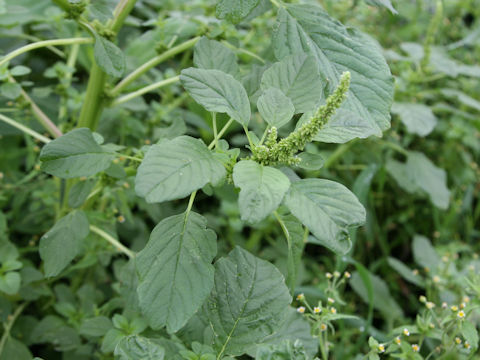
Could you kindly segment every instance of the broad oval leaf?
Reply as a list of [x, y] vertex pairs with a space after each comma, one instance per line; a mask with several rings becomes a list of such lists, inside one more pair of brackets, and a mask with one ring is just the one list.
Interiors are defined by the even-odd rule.
[[182, 84], [195, 101], [204, 107], [207, 111], [226, 113], [231, 117], [243, 125], [248, 125], [251, 114], [250, 103], [245, 89], [241, 83], [230, 75], [218, 70], [211, 70], [203, 69], [189, 68], [182, 71], [180, 77]]
[[431, 243], [429, 239], [421, 235], [415, 235], [413, 241], [412, 245], [413, 255], [415, 261], [418, 265], [428, 269], [435, 274], [441, 262], [440, 258], [435, 249]]
[[408, 132], [420, 135], [421, 136], [425, 136], [431, 133], [435, 127], [437, 123], [437, 119], [433, 113], [430, 107], [422, 104], [394, 103], [391, 110], [393, 114], [397, 114], [402, 122], [407, 128]]
[[95, 39], [94, 52], [95, 60], [99, 67], [107, 74], [113, 77], [117, 78], [122, 76], [125, 71], [126, 65], [125, 57], [123, 53], [115, 44], [103, 37], [95, 33]]
[[269, 125], [277, 128], [277, 129], [288, 123], [291, 119], [295, 112], [295, 108], [291, 100], [279, 89], [271, 87], [265, 90], [258, 100], [257, 105], [259, 112], [262, 117]]
[[165, 140], [151, 147], [146, 154], [137, 172], [135, 183], [135, 190], [138, 195], [144, 197], [148, 203], [161, 202], [182, 198], [210, 183], [217, 184], [225, 175], [225, 169], [222, 163], [214, 157], [210, 150], [200, 140], [187, 136], [181, 136], [170, 140]]
[[157, 329], [166, 326], [169, 333], [177, 332], [200, 307], [208, 296], [213, 286], [214, 269], [211, 263], [216, 253], [216, 236], [214, 232], [206, 228], [206, 219], [197, 213], [191, 212], [169, 217], [163, 220], [155, 227], [145, 248], [138, 254], [136, 263], [139, 279], [137, 291], [142, 312], [147, 318], [151, 327]]
[[284, 202], [294, 216], [298, 218], [312, 233], [319, 242], [322, 245], [337, 253], [344, 254], [349, 250], [351, 245], [348, 232], [348, 228], [362, 225], [365, 221], [366, 217], [365, 209], [352, 192], [342, 185], [333, 181], [320, 179], [305, 179], [292, 183], [289, 192], [286, 194]]
[[283, 322], [288, 312], [291, 299], [283, 277], [277, 268], [269, 262], [258, 258], [237, 246], [228, 256], [217, 261], [215, 265], [215, 284], [206, 307], [209, 322], [214, 335], [214, 345], [218, 352], [218, 359], [226, 355], [238, 356], [243, 354], [251, 347], [262, 342], [266, 337], [274, 333]]
[[295, 108], [295, 113], [301, 113], [309, 111], [316, 108], [323, 97], [323, 89], [326, 83], [322, 78], [319, 72], [317, 62], [314, 56], [302, 52], [297, 54], [283, 58], [281, 61], [274, 64], [262, 74], [261, 87], [265, 90], [271, 87], [280, 89], [292, 102]]
[[40, 256], [44, 263], [44, 270], [47, 277], [56, 276], [74, 259], [78, 252], [80, 247], [81, 241], [87, 237], [89, 233], [89, 223], [84, 211], [77, 210], [70, 213], [56, 222], [54, 226], [40, 238], [39, 249]]
[[315, 138], [319, 141], [340, 143], [348, 141], [356, 137], [365, 138], [371, 135], [381, 136], [382, 132], [390, 127], [390, 109], [393, 99], [393, 79], [387, 64], [377, 43], [364, 34], [352, 28], [348, 28], [339, 22], [331, 18], [321, 7], [311, 4], [289, 5], [279, 10], [278, 20], [273, 42], [275, 55], [279, 60], [287, 56], [304, 52], [309, 53], [316, 57], [321, 74], [328, 82], [328, 89], [330, 93], [335, 89], [343, 72], [348, 70], [351, 74], [351, 83], [347, 98], [335, 115], [325, 127]]
[[262, 220], [275, 210], [277, 209], [281, 202], [290, 185], [289, 179], [279, 170], [272, 167], [264, 166], [250, 160], [237, 162], [233, 170], [233, 180], [235, 185], [241, 189], [239, 196], [239, 206], [242, 220], [252, 223], [258, 222]]
[[21, 277], [19, 273], [17, 272], [12, 271], [2, 274], [0, 274], [0, 292], [3, 292], [9, 295], [13, 295], [17, 293], [19, 291], [21, 283]]
[[195, 44], [193, 61], [196, 68], [207, 69], [214, 69], [222, 71], [235, 77], [239, 71], [236, 54], [231, 50], [217, 41], [204, 37]]
[[115, 358], [117, 360], [163, 360], [165, 353], [163, 347], [147, 338], [141, 336], [135, 335], [131, 335], [123, 338], [117, 345], [114, 352]]
[[216, 14], [217, 18], [222, 19], [226, 19], [231, 22], [236, 24], [249, 15], [255, 8], [259, 4], [260, 0], [221, 0], [217, 3], [216, 10]]
[[116, 154], [104, 150], [95, 140], [91, 131], [87, 128], [78, 128], [67, 133], [44, 146], [40, 154], [41, 166], [42, 170], [52, 175], [62, 178], [70, 178], [93, 175], [108, 168]]

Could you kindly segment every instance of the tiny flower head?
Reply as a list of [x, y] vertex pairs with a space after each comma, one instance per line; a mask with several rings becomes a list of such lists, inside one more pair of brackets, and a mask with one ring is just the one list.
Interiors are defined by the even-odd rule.
[[403, 329], [403, 334], [406, 336], [410, 336], [410, 333], [408, 329], [406, 328]]
[[418, 344], [412, 344], [412, 350], [415, 352], [419, 352], [420, 348]]
[[449, 305], [445, 302], [442, 302], [442, 309], [446, 309], [448, 306]]
[[335, 278], [339, 278], [341, 276], [340, 272], [336, 271], [334, 271], [333, 275]]
[[297, 312], [302, 314], [305, 313], [305, 307], [302, 306], [297, 308]]
[[462, 340], [458, 337], [455, 338], [455, 343], [458, 345], [462, 343]]
[[465, 317], [465, 312], [463, 310], [459, 310], [461, 311], [458, 311], [457, 316], [459, 319], [464, 319]]
[[329, 297], [328, 300], [327, 298], [328, 303], [332, 304], [336, 302], [335, 301], [334, 299]]
[[425, 296], [421, 295], [419, 298], [419, 301], [423, 303], [426, 303], [427, 302], [427, 298]]
[[334, 276], [329, 272], [327, 272], [325, 275], [327, 279], [330, 279]]
[[451, 311], [455, 312], [458, 311], [458, 306], [454, 305], [453, 305], [450, 307]]
[[464, 347], [464, 348], [469, 349], [470, 349], [471, 345], [466, 341], [465, 340]]
[[413, 269], [415, 270], [412, 270], [413, 275], [417, 276], [419, 274], [419, 270], [417, 269]]
[[466, 307], [466, 303], [462, 302], [459, 307], [461, 308], [459, 309], [464, 309]]
[[384, 353], [385, 351], [385, 346], [383, 344], [379, 344], [377, 348], [379, 353]]
[[327, 329], [327, 325], [323, 323], [320, 325], [320, 330], [322, 331], [326, 331]]
[[330, 311], [332, 314], [336, 314], [337, 312], [336, 308], [332, 307], [331, 306]]
[[401, 339], [398, 335], [394, 340], [394, 342], [398, 345], [402, 344], [401, 343]]
[[305, 298], [304, 294], [302, 293], [301, 293], [297, 295], [296, 300], [299, 301], [303, 301]]
[[117, 218], [118, 222], [123, 223], [125, 222], [125, 217], [123, 215], [119, 215]]
[[432, 277], [434, 278], [432, 279], [434, 283], [439, 283], [440, 281], [440, 277], [436, 275]]
[[429, 327], [432, 329], [436, 328], [435, 327], [435, 325], [433, 323], [429, 323]]
[[428, 301], [425, 305], [427, 309], [433, 309], [435, 306], [436, 305], [432, 302]]
[[348, 279], [352, 278], [351, 277], [351, 274], [347, 271], [344, 273], [344, 277]]
[[321, 313], [322, 309], [319, 307], [314, 307], [313, 311], [316, 315], [317, 314]]
[[463, 302], [465, 303], [469, 303], [470, 301], [470, 297], [466, 296], [463, 297]]

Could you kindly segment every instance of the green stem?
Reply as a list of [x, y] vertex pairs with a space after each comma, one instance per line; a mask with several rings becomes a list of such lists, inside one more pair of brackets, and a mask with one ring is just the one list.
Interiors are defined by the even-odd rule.
[[234, 120], [235, 119], [231, 118], [230, 119], [223, 127], [213, 141], [209, 144], [208, 149], [212, 149], [217, 141], [219, 140], [228, 128], [234, 121]]
[[218, 134], [217, 127], [216, 116], [216, 112], [213, 112], [212, 115], [212, 124], [213, 128], [214, 142], [214, 147], [217, 148], [218, 144], [217, 138]]
[[0, 114], [0, 120], [1, 120], [10, 125], [37, 139], [43, 142], [44, 143], [49, 143], [51, 140], [46, 137], [27, 127], [21, 124], [10, 118], [5, 116], [2, 114]]
[[200, 39], [200, 37], [196, 37], [172, 48], [157, 56], [153, 58], [141, 66], [126, 77], [116, 85], [114, 89], [110, 92], [110, 96], [114, 97], [119, 95], [125, 87], [144, 74], [152, 68], [156, 66], [162, 62], [176, 55], [181, 52], [194, 46], [196, 42]]
[[78, 127], [87, 127], [94, 131], [95, 131], [103, 108], [103, 104], [104, 100], [103, 93], [106, 79], [106, 75], [97, 64], [94, 64], [91, 71], [84, 102], [81, 111], [78, 123]]
[[119, 251], [123, 253], [130, 258], [134, 258], [135, 257], [135, 253], [126, 247], [122, 244], [116, 239], [114, 238], [109, 234], [97, 227], [93, 225], [90, 225], [90, 230], [103, 238], [111, 244]]
[[113, 12], [114, 16], [113, 22], [112, 20], [109, 25], [109, 29], [117, 33], [123, 25], [127, 17], [133, 9], [137, 0], [120, 0]]
[[138, 162], [142, 162], [142, 159], [135, 157], [127, 155], [122, 154], [118, 154], [119, 157], [122, 157], [126, 159], [130, 159], [130, 160]]
[[83, 44], [87, 44], [95, 42], [92, 38], [69, 38], [65, 39], [58, 39], [41, 41], [26, 45], [22, 47], [11, 52], [3, 57], [0, 61], [0, 67], [6, 63], [16, 57], [22, 54], [30, 51], [36, 49], [49, 46], [62, 45]]
[[9, 321], [5, 324], [4, 331], [4, 332], [1, 339], [0, 340], [0, 356], [2, 356], [2, 358], [4, 348], [7, 340], [10, 335], [11, 328], [12, 328], [16, 320], [20, 315], [23, 311], [26, 306], [27, 306], [28, 302], [25, 302], [19, 306], [8, 320]]
[[[74, 44], [71, 49], [71, 51], [68, 57], [67, 62], [67, 67], [71, 68], [73, 69], [75, 65], [78, 55], [80, 46], [78, 45], [80, 44]], [[62, 99], [62, 103], [59, 110], [59, 120], [61, 120], [66, 116], [67, 112], [67, 100], [65, 97]], [[65, 81], [64, 85], [67, 87], [70, 86], [73, 73], [71, 72], [67, 72], [65, 76]]]
[[379, 143], [384, 145], [408, 157], [409, 154], [408, 151], [401, 147], [401, 146], [394, 143], [382, 140], [377, 140]]
[[134, 92], [125, 95], [120, 97], [113, 101], [112, 106], [121, 104], [126, 102], [134, 98], [142, 95], [149, 92], [177, 82], [180, 80], [180, 76], [176, 76], [168, 79], [162, 80], [158, 82], [152, 84], [148, 86], [142, 88]]
[[263, 64], [267, 63], [266, 62], [265, 60], [256, 54], [252, 52], [245, 49], [239, 48], [231, 44], [227, 41], [223, 40], [222, 43], [223, 44], [238, 53], [242, 53], [251, 57], [259, 61]]
[[246, 127], [248, 126], [243, 125], [243, 128], [244, 130], [249, 143], [250, 149], [253, 149], [254, 147], [253, 143], [250, 137], [248, 128]]
[[331, 167], [332, 163], [333, 164], [340, 158], [356, 143], [357, 139], [355, 139], [347, 143], [341, 145], [335, 150], [331, 156], [327, 158], [324, 164], [323, 169], [327, 169]]

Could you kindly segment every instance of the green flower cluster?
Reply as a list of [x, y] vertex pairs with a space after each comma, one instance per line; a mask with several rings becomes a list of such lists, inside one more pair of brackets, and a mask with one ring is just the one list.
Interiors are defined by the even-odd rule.
[[292, 165], [297, 165], [301, 160], [295, 156], [297, 152], [302, 151], [307, 143], [311, 142], [315, 136], [325, 125], [335, 113], [345, 99], [350, 85], [350, 72], [344, 72], [341, 77], [338, 86], [334, 91], [327, 99], [325, 105], [321, 106], [308, 122], [304, 124], [298, 129], [291, 133], [285, 138], [277, 142], [277, 130], [274, 126], [271, 130], [264, 145], [257, 146], [252, 149], [252, 160], [264, 165], [277, 165], [281, 164]]

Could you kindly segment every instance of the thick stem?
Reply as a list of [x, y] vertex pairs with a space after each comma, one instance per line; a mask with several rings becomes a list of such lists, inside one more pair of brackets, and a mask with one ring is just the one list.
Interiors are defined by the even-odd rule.
[[114, 18], [109, 25], [109, 29], [117, 33], [123, 25], [127, 17], [133, 9], [137, 0], [120, 0], [115, 9], [114, 10]]
[[86, 127], [94, 131], [96, 130], [103, 107], [104, 100], [103, 95], [106, 77], [106, 74], [102, 71], [98, 65], [94, 64], [91, 71], [84, 102], [81, 111], [78, 123], [78, 127]]

